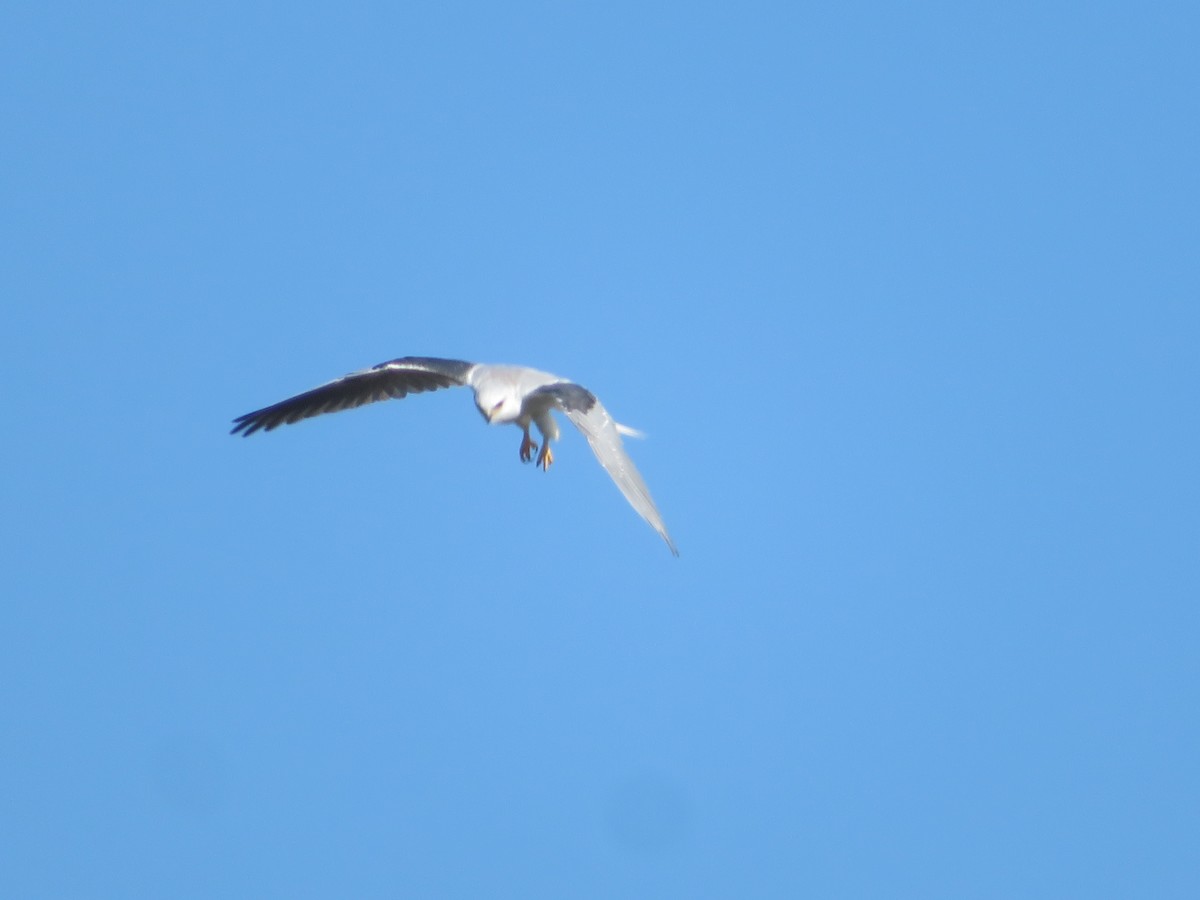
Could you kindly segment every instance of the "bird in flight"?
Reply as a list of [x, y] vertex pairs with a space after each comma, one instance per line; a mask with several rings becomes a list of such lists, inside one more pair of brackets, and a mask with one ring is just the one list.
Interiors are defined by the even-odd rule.
[[[516, 424], [524, 432], [518, 455], [526, 463], [534, 459], [545, 472], [555, 460], [549, 444], [561, 435], [552, 411], [561, 411], [586, 437], [596, 457], [637, 513], [661, 536], [675, 556], [679, 554], [641, 476], [623, 447], [621, 435], [640, 436], [639, 432], [617, 423], [593, 394], [582, 386], [547, 373], [521, 366], [483, 364], [439, 358], [405, 357], [357, 371], [272, 405], [235, 418], [231, 433], [246, 436], [326, 413], [336, 412], [383, 400], [464, 385], [473, 388], [476, 406], [489, 424]], [[542, 438], [541, 450], [530, 435], [530, 426], [535, 425]]]

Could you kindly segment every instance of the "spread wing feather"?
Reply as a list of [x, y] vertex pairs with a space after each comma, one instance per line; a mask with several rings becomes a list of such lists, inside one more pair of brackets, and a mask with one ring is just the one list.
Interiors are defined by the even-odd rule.
[[465, 385], [474, 364], [458, 360], [418, 357], [405, 357], [354, 372], [278, 403], [237, 417], [231, 433], [248, 436], [260, 430], [269, 431], [283, 424], [292, 424], [306, 418], [353, 408], [377, 401], [404, 397], [409, 394]]
[[536, 392], [551, 397], [557, 406], [587, 439], [597, 459], [632, 506], [661, 536], [675, 556], [678, 552], [642, 477], [624, 448], [618, 426], [605, 408], [591, 392], [579, 385], [567, 381], [540, 387]]

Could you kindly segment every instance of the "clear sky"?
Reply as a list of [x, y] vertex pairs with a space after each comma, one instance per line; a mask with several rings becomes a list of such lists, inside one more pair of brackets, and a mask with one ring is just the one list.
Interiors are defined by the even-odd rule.
[[[591, 897], [1188, 898], [1200, 896], [1200, 480], [1197, 469], [1200, 320], [1200, 14], [1193, 3], [205, 3], [6, 4], [0, 16], [0, 330], [4, 384], [0, 637], [0, 889], [2, 897]], [[648, 439], [629, 445], [683, 554], [677, 560], [627, 505], [572, 429], [548, 475], [518, 463], [519, 431], [485, 427], [465, 390], [408, 398], [241, 440], [227, 436], [231, 418], [358, 368], [407, 354], [526, 364], [579, 380]]]

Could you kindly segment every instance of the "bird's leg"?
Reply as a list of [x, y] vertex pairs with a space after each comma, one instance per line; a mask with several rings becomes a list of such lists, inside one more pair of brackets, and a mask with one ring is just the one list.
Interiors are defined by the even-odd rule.
[[520, 448], [520, 458], [523, 463], [527, 463], [531, 460], [533, 452], [538, 451], [538, 445], [530, 438], [528, 426], [526, 425], [523, 430], [523, 439]]
[[541, 466], [544, 471], [548, 471], [548, 469], [553, 462], [553, 455], [550, 448], [550, 442], [547, 438], [544, 443], [543, 447], [537, 459], [537, 464]]

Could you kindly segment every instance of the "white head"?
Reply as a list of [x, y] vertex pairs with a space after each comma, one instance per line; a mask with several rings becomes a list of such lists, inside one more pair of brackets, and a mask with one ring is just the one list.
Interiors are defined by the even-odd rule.
[[500, 424], [514, 421], [521, 415], [522, 399], [515, 385], [507, 385], [490, 383], [476, 389], [475, 400], [476, 406], [487, 421], [491, 424]]

